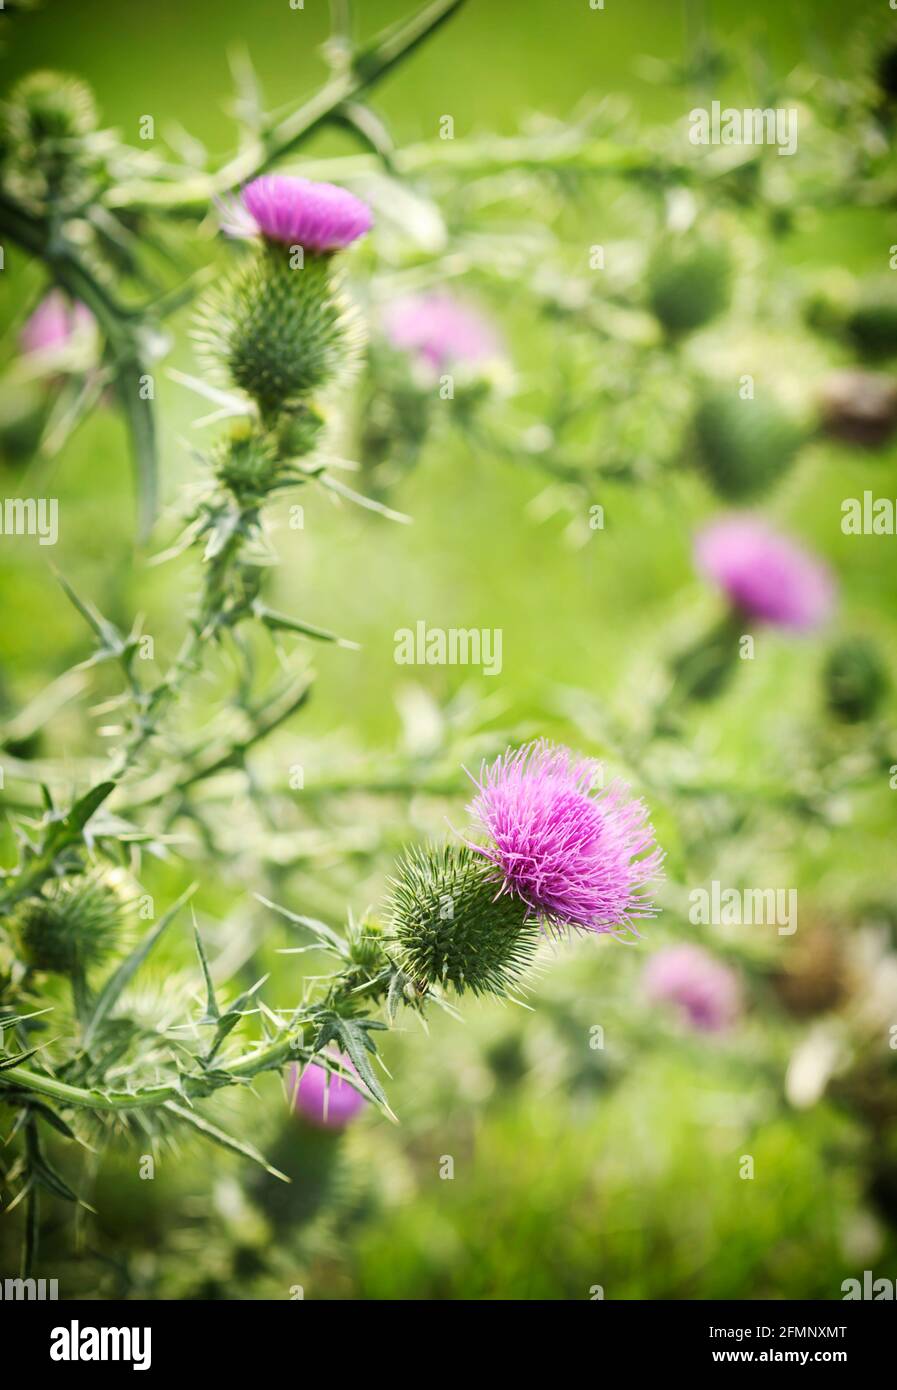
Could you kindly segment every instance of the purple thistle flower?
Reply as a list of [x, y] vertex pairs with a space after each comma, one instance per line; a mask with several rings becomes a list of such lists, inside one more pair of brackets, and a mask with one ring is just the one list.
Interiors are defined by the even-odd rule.
[[789, 539], [776, 533], [760, 520], [749, 516], [733, 516], [716, 521], [700, 532], [695, 542], [695, 558], [698, 569], [724, 590], [735, 607], [751, 618], [790, 629], [807, 630], [820, 625], [829, 615], [834, 605], [835, 585], [830, 571], [824, 564]]
[[260, 234], [269, 240], [288, 245], [299, 245], [311, 253], [325, 253], [342, 249], [368, 232], [374, 223], [370, 207], [348, 191], [335, 185], [286, 175], [270, 174], [257, 178], [243, 188], [239, 200], [222, 203], [222, 228], [228, 235], [244, 237]]
[[[368, 1103], [365, 1097], [347, 1081], [314, 1062], [310, 1062], [302, 1071], [297, 1064], [291, 1068], [289, 1092], [292, 1108], [317, 1126], [334, 1129], [341, 1129]], [[344, 1056], [338, 1059], [347, 1070], [356, 1072], [350, 1060]]]
[[698, 1031], [721, 1032], [730, 1028], [737, 1020], [741, 1007], [741, 991], [737, 977], [727, 966], [693, 943], [661, 949], [647, 962], [643, 977], [643, 984], [647, 997], [653, 1002], [670, 1003], [678, 1007], [690, 1025]]
[[21, 351], [28, 354], [64, 348], [74, 336], [92, 329], [95, 323], [94, 315], [81, 301], [71, 301], [60, 289], [52, 289], [41, 301], [22, 327], [19, 340]]
[[468, 808], [489, 836], [492, 844], [471, 846], [493, 863], [500, 876], [500, 892], [512, 893], [524, 901], [546, 926], [557, 929], [574, 926], [600, 933], [635, 930], [630, 919], [654, 916], [658, 907], [641, 894], [647, 885], [660, 876], [663, 854], [656, 846], [644, 803], [630, 796], [627, 786], [619, 781], [595, 790], [601, 765], [589, 759], [576, 760], [570, 750], [539, 740], [508, 753], [481, 770], [477, 796]]
[[498, 336], [489, 321], [475, 309], [444, 292], [435, 292], [430, 294], [410, 295], [393, 301], [384, 311], [384, 324], [387, 337], [394, 347], [409, 353], [438, 372], [450, 362], [476, 363], [497, 355], [501, 351]]

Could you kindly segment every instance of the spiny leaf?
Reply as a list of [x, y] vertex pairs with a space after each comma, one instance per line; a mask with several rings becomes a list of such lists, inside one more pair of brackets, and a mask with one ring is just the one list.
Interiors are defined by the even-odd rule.
[[260, 1165], [265, 1171], [282, 1181], [289, 1183], [292, 1179], [272, 1166], [257, 1149], [247, 1142], [234, 1138], [193, 1111], [173, 1101], [167, 1101], [164, 1108], [200, 1134], [230, 1151], [250, 1159]]
[[204, 1016], [199, 1020], [199, 1024], [208, 1024], [217, 1022], [220, 1017], [220, 1011], [217, 1004], [214, 988], [205, 951], [196, 923], [194, 914], [194, 938], [202, 969], [207, 991], [207, 1001]]
[[138, 506], [138, 531], [141, 539], [145, 539], [151, 530], [157, 507], [157, 456], [155, 422], [152, 402], [145, 398], [139, 387], [140, 377], [145, 374], [143, 365], [136, 356], [128, 355], [116, 363], [116, 390], [126, 418], [131, 438]]
[[348, 959], [347, 947], [345, 941], [339, 934], [326, 924], [318, 920], [294, 913], [259, 894], [255, 894], [257, 901], [281, 915], [297, 925], [304, 927], [318, 937], [324, 943], [335, 951], [341, 958]]
[[36, 1054], [39, 1048], [33, 1048], [5, 1058], [0, 1058], [0, 1071], [15, 1067], [23, 1063]]

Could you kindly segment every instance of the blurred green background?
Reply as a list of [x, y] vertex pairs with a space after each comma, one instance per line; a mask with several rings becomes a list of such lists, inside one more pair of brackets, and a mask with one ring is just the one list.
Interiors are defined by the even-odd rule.
[[[290, 1121], [275, 1081], [219, 1103], [222, 1120], [246, 1129], [295, 1180], [289, 1191], [218, 1154], [190, 1148], [161, 1157], [153, 1183], [139, 1180], [133, 1147], [103, 1159], [78, 1261], [63, 1255], [67, 1212], [59, 1215], [57, 1263], [65, 1294], [288, 1298], [298, 1284], [309, 1298], [593, 1298], [785, 1297], [840, 1298], [840, 1282], [869, 1268], [897, 1278], [897, 1155], [887, 1019], [897, 1023], [897, 990], [867, 1027], [863, 1010], [874, 980], [894, 983], [894, 799], [884, 780], [823, 825], [788, 825], [774, 808], [700, 857], [700, 824], [662, 795], [651, 807], [672, 871], [666, 911], [635, 949], [608, 940], [571, 942], [549, 951], [526, 1010], [490, 1003], [465, 1004], [463, 1024], [438, 1016], [427, 1034], [390, 1036], [384, 1045], [399, 1128], [369, 1111], [341, 1138]], [[692, 571], [692, 531], [721, 507], [695, 475], [679, 472], [652, 489], [601, 483], [607, 526], [580, 546], [567, 543], [568, 516], [533, 507], [547, 480], [444, 429], [389, 500], [415, 519], [406, 528], [309, 496], [303, 532], [280, 526], [273, 603], [358, 641], [362, 651], [316, 651], [313, 701], [258, 758], [274, 777], [301, 763], [308, 787], [357, 755], [387, 771], [399, 748], [418, 752], [448, 710], [458, 726], [549, 734], [594, 755], [608, 755], [604, 716], [625, 720], [653, 688], [673, 635], [697, 632], [719, 609]], [[760, 103], [764, 77], [811, 61], [836, 74], [858, 27], [882, 5], [723, 3], [683, 7], [660, 0], [544, 3], [474, 0], [373, 95], [399, 146], [435, 138], [442, 115], [454, 116], [456, 137], [514, 133], [531, 111], [564, 120], [588, 97], [627, 96], [639, 125], [680, 121], [694, 101], [682, 88], [646, 79], [644, 57], [685, 62], [700, 31], [732, 41], [745, 60], [715, 91], [731, 105]], [[84, 0], [23, 16], [3, 58], [4, 86], [36, 65], [76, 72], [92, 83], [105, 121], [135, 142], [141, 116], [191, 131], [218, 156], [232, 147], [227, 50], [244, 45], [264, 85], [268, 107], [289, 106], [324, 79], [325, 0], [292, 11], [285, 0], [161, 0], [149, 7]], [[99, 410], [70, 442], [48, 475], [64, 521], [53, 564], [117, 622], [143, 611], [160, 651], [173, 653], [197, 579], [190, 560], [148, 569], [144, 561], [172, 532], [169, 515], [154, 546], [136, 551], [125, 432], [112, 410]], [[798, 747], [811, 761], [831, 738], [818, 678], [830, 634], [797, 642], [766, 635], [728, 692], [689, 724], [686, 742], [722, 784], [753, 786], [775, 781]], [[815, 441], [764, 510], [832, 563], [841, 591], [833, 632], [861, 631], [878, 641], [893, 671], [897, 621], [894, 538], [841, 534], [840, 501], [867, 488], [897, 498], [897, 456]], [[725, 1038], [697, 1036], [641, 997], [639, 971], [656, 946], [697, 934], [682, 910], [687, 888], [741, 874], [751, 883], [797, 886], [802, 918], [794, 939], [765, 928], [702, 935], [743, 973], [748, 1004], [741, 1024]], [[306, 858], [271, 871], [290, 907], [334, 919], [377, 902], [398, 845], [463, 821], [463, 792], [441, 798], [401, 791], [377, 800], [350, 797], [310, 816]], [[86, 653], [84, 630], [35, 546], [3, 543], [0, 657], [8, 705], [21, 704]], [[818, 267], [879, 276], [894, 236], [893, 210], [842, 207], [818, 212], [791, 240], [764, 243], [778, 273], [798, 280]], [[848, 356], [775, 317], [741, 314], [754, 265], [737, 267], [748, 287], [705, 354], [794, 389]], [[455, 668], [397, 668], [392, 633], [423, 618], [432, 626], [502, 628], [504, 665], [499, 680]], [[159, 372], [164, 498], [175, 509], [197, 476], [194, 397]], [[221, 877], [201, 883], [200, 910], [211, 920], [250, 912], [252, 889], [240, 857], [243, 799], [223, 793]], [[598, 177], [579, 191], [566, 225], [570, 257], [629, 234], [627, 197]], [[789, 1102], [784, 1079], [796, 1052], [819, 1026], [843, 1042], [843, 1087], [802, 1108]], [[537, 406], [551, 348], [524, 297], [498, 310], [516, 369]], [[834, 1003], [804, 1014], [783, 1003], [782, 978], [809, 970], [830, 937], [838, 941]], [[0, 286], [0, 315], [12, 334], [40, 288], [42, 273], [9, 258]], [[308, 960], [275, 955], [280, 937], [255, 941], [253, 961], [274, 972], [276, 1002], [286, 1005]], [[46, 752], [61, 757], [103, 749], [71, 708], [46, 732]], [[188, 941], [172, 942], [155, 982], [164, 993], [190, 964]], [[367, 0], [356, 8], [365, 33], [406, 11], [404, 4]], [[167, 365], [197, 371], [184, 315]], [[305, 153], [316, 159], [353, 150], [348, 136], [324, 134]], [[159, 894], [178, 891], [186, 871], [175, 861], [157, 870]], [[607, 425], [597, 408], [587, 425], [599, 445]], [[754, 1157], [754, 1179], [738, 1176], [743, 1155]], [[864, 1048], [878, 1048], [868, 1081]]]

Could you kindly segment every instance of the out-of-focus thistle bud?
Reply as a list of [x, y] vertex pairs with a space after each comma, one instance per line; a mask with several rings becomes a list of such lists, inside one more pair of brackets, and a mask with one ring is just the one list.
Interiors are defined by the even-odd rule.
[[841, 370], [828, 375], [823, 382], [820, 395], [820, 406], [824, 428], [831, 436], [868, 448], [878, 448], [885, 444], [897, 428], [897, 380], [887, 375], [859, 370]]
[[865, 358], [876, 359], [887, 358], [897, 353], [897, 302], [892, 295], [887, 297], [883, 294], [860, 303], [848, 316], [846, 326], [847, 333], [859, 354]]
[[797, 937], [789, 947], [782, 966], [776, 970], [772, 977], [774, 988], [784, 1007], [796, 1018], [809, 1018], [827, 1012], [839, 1006], [847, 993], [846, 966], [841, 940], [834, 930], [815, 926], [807, 935]]
[[34, 968], [65, 974], [81, 971], [85, 973], [105, 960], [121, 943], [128, 903], [124, 888], [114, 873], [99, 871], [81, 876], [54, 880], [40, 894], [25, 900], [17, 907], [13, 916], [13, 928], [23, 956]]
[[269, 436], [244, 420], [233, 428], [228, 436], [217, 443], [212, 453], [211, 464], [218, 482], [244, 504], [263, 498], [282, 482], [283, 471], [276, 448]]
[[50, 71], [38, 71], [30, 74], [16, 84], [2, 110], [2, 137], [11, 185], [17, 193], [35, 204], [67, 194], [83, 155], [83, 142], [97, 129], [98, 119], [93, 96], [88, 86], [74, 77]]
[[719, 495], [734, 501], [752, 498], [766, 491], [785, 473], [809, 433], [774, 401], [767, 398], [742, 399], [730, 388], [708, 388], [699, 399], [692, 420], [693, 441], [698, 463]]
[[665, 243], [652, 257], [647, 271], [648, 301], [651, 309], [669, 335], [675, 337], [692, 332], [702, 327], [725, 310], [729, 302], [731, 275], [731, 262], [725, 246], [685, 236], [679, 242]]
[[295, 409], [285, 412], [280, 416], [277, 427], [277, 436], [278, 450], [283, 459], [303, 457], [313, 452], [320, 440], [325, 424], [323, 417], [312, 407], [305, 405], [299, 405]]
[[877, 75], [879, 86], [887, 101], [892, 104], [897, 102], [897, 44], [885, 50], [880, 56], [877, 67]]
[[854, 277], [844, 271], [837, 270], [828, 272], [817, 280], [804, 302], [802, 308], [803, 320], [812, 331], [826, 335], [843, 335], [846, 320], [856, 302], [857, 288]]
[[540, 939], [540, 929], [524, 902], [507, 892], [500, 892], [501, 883], [491, 865], [467, 846], [444, 846], [408, 850], [392, 880], [388, 914], [400, 969], [418, 986], [451, 986], [458, 992], [505, 994], [531, 962]]
[[43, 70], [29, 74], [15, 85], [5, 105], [5, 127], [12, 139], [22, 143], [29, 141], [36, 147], [46, 140], [79, 139], [97, 129], [98, 119], [93, 95], [87, 84], [72, 76], [52, 71]]
[[862, 636], [852, 636], [844, 639], [830, 651], [824, 669], [824, 684], [827, 706], [837, 718], [848, 723], [856, 723], [874, 716], [889, 686], [888, 673], [878, 649], [872, 641]]

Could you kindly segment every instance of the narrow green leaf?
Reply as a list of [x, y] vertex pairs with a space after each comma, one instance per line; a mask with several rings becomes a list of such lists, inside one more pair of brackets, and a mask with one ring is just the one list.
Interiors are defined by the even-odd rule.
[[29, 1099], [28, 1109], [37, 1115], [67, 1138], [76, 1139], [75, 1133], [65, 1121], [48, 1105], [43, 1102]]

